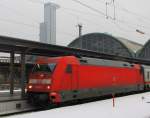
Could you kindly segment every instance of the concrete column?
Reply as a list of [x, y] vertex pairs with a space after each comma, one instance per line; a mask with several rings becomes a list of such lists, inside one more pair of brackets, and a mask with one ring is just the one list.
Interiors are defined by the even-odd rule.
[[14, 52], [13, 50], [10, 54], [10, 71], [9, 75], [10, 85], [10, 94], [13, 95], [14, 91]]
[[83, 43], [82, 38], [82, 24], [78, 24], [79, 30], [79, 34], [80, 46], [81, 50], [82, 48], [82, 41]]
[[21, 97], [24, 98], [25, 96], [25, 87], [26, 77], [25, 74], [26, 76], [25, 72], [26, 70], [25, 63], [25, 52], [22, 52], [21, 55]]

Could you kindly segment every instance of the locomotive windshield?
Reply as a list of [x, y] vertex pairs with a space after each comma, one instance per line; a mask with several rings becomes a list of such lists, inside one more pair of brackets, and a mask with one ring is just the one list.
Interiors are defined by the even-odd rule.
[[33, 69], [32, 71], [33, 73], [36, 72], [51, 72], [51, 74], [54, 70], [56, 66], [56, 63], [50, 63], [48, 64], [36, 64]]

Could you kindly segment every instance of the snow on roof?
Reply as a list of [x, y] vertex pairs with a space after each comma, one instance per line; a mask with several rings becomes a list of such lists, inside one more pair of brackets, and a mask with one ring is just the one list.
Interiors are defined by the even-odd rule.
[[136, 52], [142, 48], [143, 46], [143, 45], [133, 41], [120, 37], [118, 37], [116, 38], [128, 47], [128, 48], [135, 52]]

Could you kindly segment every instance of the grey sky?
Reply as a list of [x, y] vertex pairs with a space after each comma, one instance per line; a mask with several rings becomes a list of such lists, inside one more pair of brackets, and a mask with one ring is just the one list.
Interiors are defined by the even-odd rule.
[[[115, 36], [123, 37], [128, 39], [134, 41], [144, 44], [148, 40], [150, 36], [150, 0], [115, 0], [116, 8], [116, 16], [117, 20], [115, 21], [109, 19], [105, 19], [105, 16], [90, 10], [88, 8], [84, 7], [79, 4], [74, 2], [71, 0], [51, 0], [51, 1], [60, 5], [60, 7], [57, 11], [57, 44], [62, 45], [66, 45], [78, 36], [78, 30], [76, 25], [79, 23], [83, 23], [83, 34], [94, 32], [106, 32]], [[43, 12], [44, 8], [42, 2], [39, 0], [1, 0], [0, 3], [0, 35], [4, 35], [22, 38], [30, 40], [34, 40], [39, 41], [39, 23], [43, 21]], [[105, 13], [105, 2], [111, 0], [79, 0], [82, 2], [104, 13]], [[108, 13], [113, 18], [113, 6], [109, 6]], [[136, 32], [135, 29], [138, 29], [145, 32], [147, 34], [143, 35]], [[45, 0], [46, 3], [49, 0]]]

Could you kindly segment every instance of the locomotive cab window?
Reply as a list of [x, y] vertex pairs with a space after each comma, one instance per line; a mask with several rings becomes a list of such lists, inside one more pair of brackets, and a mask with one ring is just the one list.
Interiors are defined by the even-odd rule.
[[48, 72], [52, 73], [55, 69], [56, 65], [56, 63], [50, 63], [48, 64], [36, 64], [33, 69], [32, 71], [33, 73], [36, 72]]
[[68, 64], [66, 68], [66, 73], [72, 73], [72, 65], [70, 64]]

